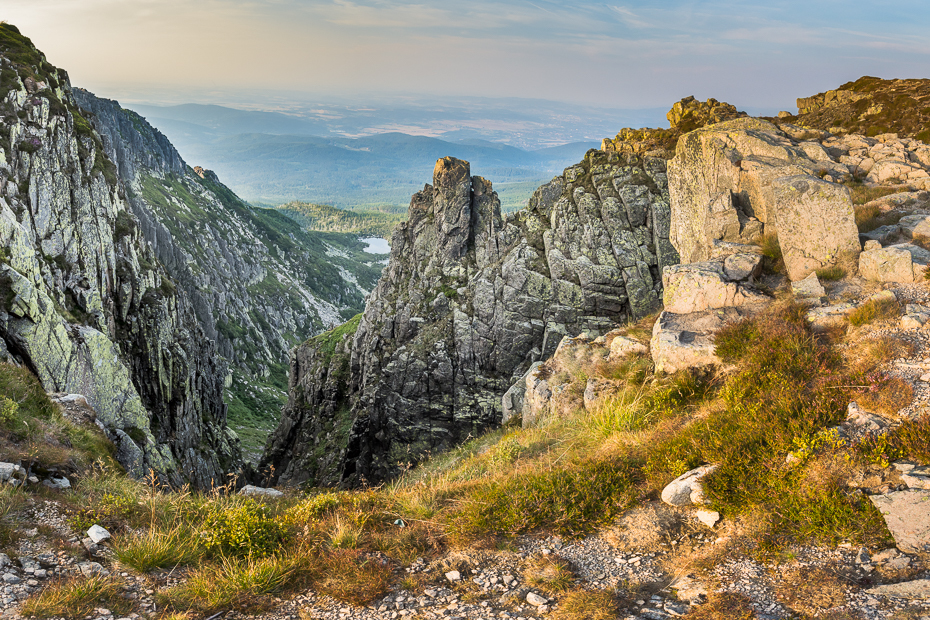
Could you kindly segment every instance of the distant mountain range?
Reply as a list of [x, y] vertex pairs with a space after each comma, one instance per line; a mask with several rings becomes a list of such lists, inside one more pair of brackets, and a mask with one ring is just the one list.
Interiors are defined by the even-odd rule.
[[[473, 172], [491, 180], [499, 194], [505, 211], [520, 208], [537, 187], [579, 160], [589, 148], [599, 148], [599, 139], [584, 139], [557, 146], [532, 149], [503, 144], [504, 140], [528, 145], [551, 140], [559, 117], [553, 112], [544, 120], [530, 120], [513, 113], [513, 118], [487, 122], [497, 128], [486, 131], [464, 127], [475, 120], [447, 122], [448, 129], [438, 137], [393, 131], [361, 136], [356, 135], [380, 127], [409, 125], [411, 112], [356, 116], [327, 121], [324, 115], [297, 115], [278, 112], [241, 110], [215, 105], [188, 104], [173, 106], [128, 105], [167, 135], [187, 160], [217, 172], [239, 195], [256, 204], [276, 205], [296, 200], [333, 205], [342, 208], [363, 208], [382, 205], [407, 205], [410, 195], [421, 188], [423, 178], [430, 178], [436, 159], [451, 156], [471, 161]], [[441, 114], [435, 113], [422, 124], [435, 127]], [[503, 141], [486, 140], [485, 134]]]

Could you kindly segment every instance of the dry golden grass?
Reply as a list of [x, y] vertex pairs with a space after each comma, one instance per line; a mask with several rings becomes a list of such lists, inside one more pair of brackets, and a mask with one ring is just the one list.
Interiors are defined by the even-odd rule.
[[526, 583], [549, 594], [556, 594], [566, 591], [574, 583], [574, 574], [571, 569], [571, 565], [568, 560], [554, 555], [540, 555], [531, 559], [522, 571]]
[[784, 572], [776, 582], [776, 597], [786, 606], [793, 611], [809, 615], [814, 615], [844, 604], [847, 599], [846, 593], [847, 583], [842, 577], [835, 572], [821, 567], [797, 567]]
[[391, 567], [379, 560], [356, 550], [336, 550], [326, 556], [322, 564], [322, 577], [314, 584], [318, 591], [337, 599], [358, 605], [364, 605], [386, 594], [393, 577]]
[[873, 299], [866, 302], [851, 312], [847, 317], [850, 325], [857, 326], [862, 326], [877, 321], [886, 320], [900, 316], [901, 312], [900, 304], [896, 301], [891, 299], [883, 299], [875, 300]]
[[854, 366], [860, 369], [873, 369], [882, 364], [897, 358], [905, 358], [913, 356], [916, 350], [916, 346], [908, 340], [885, 334], [874, 337], [868, 337], [861, 340], [853, 347], [853, 353], [850, 357]]
[[551, 617], [555, 620], [614, 620], [619, 612], [616, 598], [609, 592], [598, 590], [573, 590], [559, 599], [557, 608], [552, 612]]
[[112, 577], [94, 576], [89, 578], [77, 577], [50, 583], [38, 593], [25, 600], [22, 605], [22, 615], [40, 618], [58, 617], [73, 618], [83, 618], [93, 613], [95, 608], [104, 607], [120, 615], [124, 615], [132, 609], [131, 602], [121, 596], [123, 583]]
[[749, 599], [741, 594], [728, 592], [712, 593], [705, 604], [699, 606], [687, 616], [691, 620], [750, 620], [757, 617]]
[[901, 409], [909, 405], [913, 400], [913, 388], [907, 381], [896, 376], [882, 375], [874, 382], [874, 389], [870, 388], [869, 390], [855, 396], [856, 402], [868, 411], [881, 414], [890, 417], [896, 416]]

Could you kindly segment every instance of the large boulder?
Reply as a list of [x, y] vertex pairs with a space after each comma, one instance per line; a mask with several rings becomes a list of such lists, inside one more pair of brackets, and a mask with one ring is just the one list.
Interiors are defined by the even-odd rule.
[[858, 240], [850, 201], [846, 190], [820, 179], [820, 175], [838, 179], [849, 178], [848, 168], [832, 160], [819, 143], [795, 141], [772, 124], [759, 119], [739, 118], [699, 129], [680, 137], [674, 158], [667, 164], [672, 217], [670, 239], [685, 263], [705, 261], [719, 253], [714, 249], [721, 243], [751, 243], [763, 234], [785, 235], [786, 261], [792, 279], [805, 278], [812, 270], [845, 262], [853, 268]]
[[[732, 280], [725, 268], [725, 261], [720, 260], [670, 266], [663, 271], [663, 298], [665, 311], [678, 314], [686, 314], [714, 309], [763, 303], [769, 300], [766, 296], [741, 282]], [[748, 276], [754, 270], [750, 267], [733, 267], [738, 276]], [[758, 265], [758, 255], [750, 255]]]
[[710, 311], [685, 314], [662, 312], [653, 327], [650, 349], [656, 372], [673, 373], [683, 369], [716, 366], [721, 363], [716, 354], [714, 340], [715, 334], [726, 325], [737, 322], [749, 316], [761, 306], [754, 305], [737, 308], [723, 308]]
[[849, 273], [855, 273], [860, 247], [853, 208], [848, 190], [844, 187], [809, 175], [800, 175], [775, 179], [772, 184], [775, 201], [774, 208], [776, 227], [785, 265], [791, 280], [802, 280], [818, 269], [839, 265]]
[[875, 495], [868, 497], [882, 514], [898, 548], [903, 552], [925, 554], [930, 552], [930, 491], [921, 489], [910, 489], [902, 491], [898, 491], [882, 495]]
[[877, 282], [900, 283], [911, 283], [924, 281], [926, 268], [930, 263], [930, 252], [918, 246], [910, 244], [899, 244], [883, 248], [872, 249], [862, 252], [859, 258], [859, 273], [863, 278]]

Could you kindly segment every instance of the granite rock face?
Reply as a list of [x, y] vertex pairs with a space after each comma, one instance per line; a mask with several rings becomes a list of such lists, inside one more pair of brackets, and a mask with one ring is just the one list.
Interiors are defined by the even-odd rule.
[[0, 49], [0, 92], [5, 93], [0, 110], [0, 233], [0, 337], [12, 358], [33, 370], [47, 391], [82, 394], [97, 413], [97, 418], [116, 445], [119, 458], [131, 474], [141, 476], [152, 470], [164, 482], [207, 488], [226, 479], [239, 465], [238, 439], [226, 428], [226, 409], [221, 393], [226, 370], [217, 358], [214, 344], [204, 333], [189, 301], [160, 266], [131, 212], [126, 189], [97, 132], [93, 129], [75, 103], [66, 73], [49, 65], [27, 39], [16, 34], [24, 48], [30, 49], [39, 60], [32, 68], [16, 63]]
[[75, 89], [75, 99], [88, 115], [128, 191], [125, 199], [141, 230], [173, 282], [188, 295], [205, 335], [217, 343], [218, 353], [229, 364], [226, 399], [258, 390], [280, 394], [281, 400], [264, 407], [262, 399], [243, 399], [255, 417], [278, 417], [284, 394], [276, 385], [284, 384], [289, 349], [304, 339], [362, 311], [366, 294], [374, 287], [382, 267], [374, 256], [361, 253], [362, 243], [350, 235], [324, 235], [308, 232], [282, 214], [245, 204], [209, 170], [189, 167], [166, 138], [136, 113], [121, 107], [118, 102], [97, 97], [86, 91]]
[[771, 123], [758, 119], [740, 118], [702, 128], [681, 137], [668, 169], [672, 213], [671, 240], [680, 253], [683, 262], [700, 262], [727, 252], [718, 247], [727, 243], [752, 244], [764, 235], [778, 235], [789, 276], [794, 280], [804, 279], [812, 270], [838, 265], [854, 273], [860, 247], [850, 198], [847, 189], [830, 181], [851, 178], [847, 166], [835, 161], [818, 141], [797, 141]]
[[292, 353], [289, 402], [279, 427], [269, 442], [262, 462], [280, 483], [384, 480], [429, 453], [445, 449], [502, 421], [501, 399], [534, 362], [548, 358], [565, 335], [607, 333], [618, 323], [654, 312], [661, 303], [661, 268], [679, 261], [668, 239], [669, 211], [664, 159], [590, 151], [583, 162], [537, 190], [526, 209], [504, 218], [489, 181], [471, 176], [468, 163], [450, 158], [437, 161], [433, 182], [412, 198], [408, 221], [394, 232], [390, 260], [358, 323], [312, 340]]

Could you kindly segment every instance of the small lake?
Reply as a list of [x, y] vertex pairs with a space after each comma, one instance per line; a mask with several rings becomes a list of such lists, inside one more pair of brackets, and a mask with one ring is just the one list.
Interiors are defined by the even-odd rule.
[[390, 253], [390, 248], [387, 240], [379, 237], [371, 237], [369, 238], [361, 238], [360, 241], [366, 243], [368, 247], [364, 251], [371, 254], [386, 254]]

